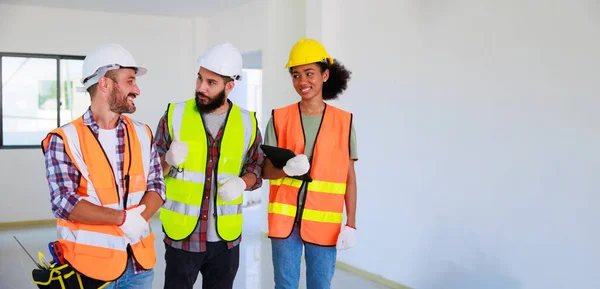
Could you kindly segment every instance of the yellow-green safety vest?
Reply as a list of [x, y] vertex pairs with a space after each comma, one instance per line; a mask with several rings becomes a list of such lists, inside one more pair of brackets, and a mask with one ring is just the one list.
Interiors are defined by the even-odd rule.
[[[167, 200], [161, 209], [160, 217], [166, 235], [173, 240], [182, 240], [188, 238], [194, 230], [200, 217], [204, 193], [206, 162], [209, 157], [207, 132], [201, 116], [196, 107], [195, 98], [184, 102], [169, 104], [167, 118], [169, 133], [172, 140], [177, 132], [179, 141], [188, 143], [188, 154], [183, 164], [176, 168], [172, 168], [170, 172], [165, 178]], [[220, 180], [240, 175], [248, 151], [254, 142], [257, 131], [257, 122], [255, 113], [243, 109], [231, 102], [221, 143], [217, 167], [215, 173], [215, 179]], [[217, 233], [222, 240], [233, 241], [240, 237], [242, 229], [242, 208], [243, 196], [229, 202], [224, 201], [215, 193], [216, 223]], [[217, 190], [221, 185], [217, 183]]]

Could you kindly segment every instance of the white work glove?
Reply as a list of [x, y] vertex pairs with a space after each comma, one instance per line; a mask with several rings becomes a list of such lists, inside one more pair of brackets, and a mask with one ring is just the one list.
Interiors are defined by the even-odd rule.
[[356, 229], [352, 228], [348, 226], [344, 226], [341, 231], [338, 237], [336, 248], [339, 250], [345, 250], [351, 248], [355, 245], [356, 233]]
[[179, 134], [177, 131], [174, 135], [174, 139], [170, 146], [169, 150], [167, 151], [165, 159], [168, 164], [172, 166], [177, 167], [183, 163], [187, 157], [188, 151], [188, 147], [187, 143], [179, 141]]
[[242, 196], [244, 191], [246, 188], [246, 183], [242, 178], [238, 177], [232, 177], [220, 180], [218, 183], [222, 185], [217, 192], [219, 196], [223, 201], [228, 202], [232, 201]]
[[126, 210], [125, 222], [119, 227], [124, 233], [127, 237], [134, 240], [139, 239], [146, 230], [149, 230], [149, 225], [147, 221], [140, 214], [145, 210], [146, 206], [145, 205], [141, 205], [132, 209]]
[[307, 156], [303, 154], [299, 154], [294, 157], [288, 160], [283, 168], [283, 171], [289, 176], [300, 176], [305, 174], [309, 171], [310, 167], [309, 161]]

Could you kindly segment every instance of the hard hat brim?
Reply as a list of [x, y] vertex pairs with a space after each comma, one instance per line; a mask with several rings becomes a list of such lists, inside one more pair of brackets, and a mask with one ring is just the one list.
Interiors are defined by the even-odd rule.
[[[138, 76], [142, 76], [146, 74], [147, 74], [147, 68], [143, 66], [139, 66], [137, 65], [135, 66], [121, 66], [116, 69], [134, 69], [135, 71], [135, 75]], [[87, 87], [89, 87], [97, 83], [99, 81], [93, 81], [93, 83], [91, 84], [85, 84], [83, 83], [84, 79], [83, 77], [80, 82], [85, 86], [81, 87], [77, 87], [76, 91], [81, 92], [85, 92], [87, 91]], [[106, 74], [106, 70], [103, 75], [101, 77], [102, 77]], [[100, 77], [96, 76], [99, 80]]]
[[298, 66], [314, 63], [318, 63], [322, 62], [326, 60], [327, 62], [330, 66], [334, 64], [334, 62], [333, 58], [329, 57], [328, 58], [320, 60], [315, 61], [309, 60], [304, 61], [300, 62], [296, 62], [290, 61], [287, 62], [285, 67], [283, 68], [287, 69]]
[[142, 76], [146, 74], [147, 72], [147, 68], [143, 66], [121, 66], [120, 70], [121, 69], [125, 69], [129, 68], [137, 70], [136, 71], [136, 76]]
[[136, 76], [142, 76], [146, 74], [147, 74], [147, 68], [146, 68], [142, 66], [136, 66], [137, 70], [136, 72]]

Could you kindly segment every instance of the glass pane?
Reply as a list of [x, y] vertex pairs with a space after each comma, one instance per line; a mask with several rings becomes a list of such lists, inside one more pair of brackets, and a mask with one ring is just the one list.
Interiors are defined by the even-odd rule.
[[14, 145], [39, 145], [46, 134], [57, 126], [57, 59], [6, 57], [2, 57], [2, 103], [3, 145], [7, 146]]
[[62, 86], [61, 87], [61, 100], [60, 119], [61, 125], [65, 124], [83, 115], [90, 105], [90, 99], [86, 92], [77, 92], [78, 88], [84, 88], [80, 81], [82, 72], [83, 60], [60, 59], [60, 74]]

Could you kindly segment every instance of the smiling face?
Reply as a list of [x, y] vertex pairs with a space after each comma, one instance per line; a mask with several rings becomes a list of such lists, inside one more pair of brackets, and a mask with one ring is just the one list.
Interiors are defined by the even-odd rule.
[[291, 71], [293, 82], [294, 87], [297, 93], [301, 96], [303, 100], [309, 100], [318, 97], [322, 98], [322, 94], [323, 84], [328, 79], [329, 75], [329, 69], [322, 72], [319, 65], [315, 63], [309, 64], [293, 67]]
[[135, 71], [132, 69], [119, 69], [114, 77], [110, 77], [109, 79], [113, 80], [113, 84], [108, 100], [109, 107], [112, 112], [120, 114], [125, 113], [133, 113], [137, 110], [134, 102], [135, 98], [141, 93], [137, 85]]

